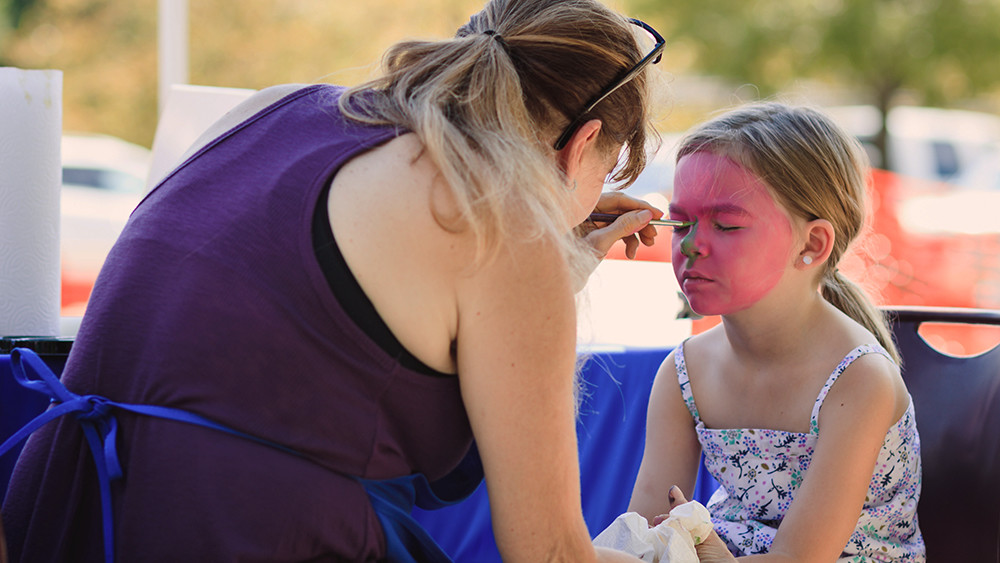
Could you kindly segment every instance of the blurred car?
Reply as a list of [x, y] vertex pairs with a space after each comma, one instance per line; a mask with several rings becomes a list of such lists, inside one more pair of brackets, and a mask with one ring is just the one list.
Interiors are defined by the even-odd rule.
[[[982, 112], [928, 107], [896, 106], [889, 111], [887, 122], [888, 135], [887, 146], [891, 159], [893, 172], [914, 178], [930, 181], [952, 181], [955, 177], [963, 174], [976, 162], [985, 157], [991, 146], [1000, 142], [1000, 116]], [[881, 125], [881, 113], [874, 106], [833, 106], [824, 109], [830, 116], [862, 142], [875, 168], [885, 168], [885, 160], [873, 143]]]
[[148, 149], [112, 136], [88, 134], [65, 134], [62, 139], [61, 244], [62, 290], [62, 315], [67, 316], [78, 316], [82, 314], [98, 273], [109, 251], [121, 232], [131, 213], [145, 195], [151, 153]]
[[[930, 159], [919, 169], [912, 158], [905, 174], [875, 169], [869, 185], [872, 215], [870, 224], [839, 267], [851, 279], [861, 284], [879, 305], [906, 306], [933, 306], [999, 309], [1000, 305], [1000, 222], [996, 218], [1000, 211], [1000, 150], [985, 137], [978, 143], [961, 144], [954, 140], [961, 133], [967, 140], [971, 135], [957, 127], [934, 136], [929, 132], [920, 138], [914, 133], [908, 140], [925, 149], [921, 155], [937, 154], [940, 158]], [[989, 349], [1000, 341], [1000, 330], [990, 327], [938, 324], [921, 326], [921, 335], [937, 349], [953, 355], [972, 355]], [[635, 183], [625, 191], [665, 209], [672, 191], [674, 143], [666, 142]], [[662, 227], [653, 247], [638, 246], [636, 260], [670, 262], [671, 230]], [[935, 137], [942, 147], [947, 140], [961, 157], [963, 172], [946, 183], [940, 174], [953, 172], [945, 150], [934, 150]], [[718, 323], [718, 317], [694, 318], [692, 333], [699, 333]], [[624, 259], [624, 244], [615, 244], [606, 256], [612, 259]], [[663, 282], [661, 291], [673, 294], [675, 288]], [[659, 330], [654, 321], [646, 330]]]
[[983, 191], [1000, 193], [1000, 141], [984, 148], [980, 156], [970, 163], [968, 167], [961, 173], [952, 178], [949, 183], [960, 188], [975, 191]]

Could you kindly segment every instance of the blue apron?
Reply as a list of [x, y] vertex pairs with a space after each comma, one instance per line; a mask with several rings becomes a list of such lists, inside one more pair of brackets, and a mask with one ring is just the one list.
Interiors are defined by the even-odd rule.
[[[23, 387], [49, 396], [53, 406], [32, 420], [0, 445], [0, 457], [41, 427], [62, 415], [73, 414], [80, 423], [96, 465], [101, 499], [105, 561], [113, 563], [114, 542], [110, 482], [123, 476], [116, 449], [117, 421], [113, 413], [114, 409], [192, 424], [221, 431], [305, 459], [304, 455], [283, 445], [229, 428], [204, 417], [178, 409], [156, 406], [119, 403], [97, 395], [77, 395], [69, 391], [34, 351], [17, 347], [11, 351], [11, 370], [17, 382]], [[384, 531], [388, 561], [414, 563], [418, 561], [449, 562], [450, 558], [410, 514], [415, 505], [423, 509], [434, 509], [457, 503], [475, 491], [483, 477], [482, 466], [474, 444], [465, 458], [448, 476], [431, 483], [421, 473], [388, 480], [358, 480], [365, 488]]]

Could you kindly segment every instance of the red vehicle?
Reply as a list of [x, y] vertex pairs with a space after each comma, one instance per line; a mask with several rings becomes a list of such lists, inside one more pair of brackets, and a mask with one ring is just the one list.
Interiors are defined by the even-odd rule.
[[[932, 306], [1000, 309], [1000, 191], [958, 189], [947, 184], [914, 179], [880, 170], [875, 170], [870, 185], [871, 207], [873, 211], [871, 225], [842, 263], [841, 271], [867, 290], [878, 305]], [[989, 349], [1000, 341], [1000, 328], [939, 324], [922, 326], [921, 333], [928, 342], [941, 351], [955, 355], [973, 355]], [[637, 259], [670, 262], [669, 232], [663, 232], [656, 246], [639, 248]], [[717, 317], [695, 319], [693, 330], [697, 333], [719, 322]], [[616, 245], [609, 254], [610, 258], [624, 259], [623, 245]]]
[[99, 135], [71, 134], [62, 138], [62, 173], [60, 238], [61, 254], [61, 314], [66, 317], [77, 317], [82, 315], [97, 275], [109, 251], [119, 235], [132, 211], [144, 196], [150, 157], [150, 150], [114, 137]]

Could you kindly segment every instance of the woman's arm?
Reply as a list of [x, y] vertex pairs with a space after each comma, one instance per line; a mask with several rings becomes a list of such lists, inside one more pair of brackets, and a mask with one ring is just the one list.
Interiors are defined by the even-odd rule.
[[811, 464], [777, 533], [768, 554], [745, 557], [749, 561], [829, 562], [836, 560], [841, 554], [857, 524], [873, 473], [875, 464], [887, 432], [907, 408], [908, 396], [897, 369], [888, 359], [876, 354], [869, 354], [857, 359], [840, 377], [827, 396], [819, 417], [820, 433]]
[[701, 449], [696, 434], [692, 417], [685, 404], [678, 385], [673, 351], [661, 365], [654, 381], [647, 411], [646, 438], [644, 452], [629, 506], [629, 511], [635, 511], [647, 518], [651, 524], [655, 516], [667, 513], [670, 509], [669, 490], [674, 485], [679, 486], [686, 497], [690, 497], [694, 489]]
[[622, 554], [595, 551], [582, 515], [575, 421], [574, 378], [575, 355], [575, 306], [569, 276], [551, 241], [537, 240], [511, 244], [501, 249], [496, 259], [458, 282], [458, 315], [457, 358], [463, 397], [485, 468], [496, 540], [504, 561], [587, 561], [608, 558], [637, 561]]

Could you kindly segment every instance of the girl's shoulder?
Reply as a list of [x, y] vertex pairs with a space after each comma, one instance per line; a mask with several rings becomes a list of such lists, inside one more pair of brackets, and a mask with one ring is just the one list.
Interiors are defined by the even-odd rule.
[[893, 393], [893, 390], [906, 392], [899, 369], [890, 355], [879, 343], [876, 337], [868, 330], [849, 318], [841, 318], [838, 322], [832, 323], [832, 329], [826, 346], [829, 362], [836, 362], [836, 367], [831, 377], [836, 379], [837, 383], [832, 391], [839, 387], [841, 392], [849, 394]]
[[906, 389], [898, 367], [893, 360], [882, 352], [882, 348], [876, 343], [867, 342], [859, 344], [844, 356], [831, 376], [835, 380], [830, 391], [830, 397], [837, 395], [844, 396], [882, 394], [892, 396], [898, 394], [906, 394]]
[[717, 357], [720, 352], [729, 346], [725, 338], [724, 330], [720, 324], [702, 332], [691, 336], [684, 340], [671, 354], [667, 359], [672, 362], [679, 356], [679, 362], [693, 362], [697, 363]]
[[884, 431], [900, 420], [911, 404], [911, 399], [898, 367], [883, 349], [873, 339], [858, 343], [843, 357], [826, 384], [819, 400], [821, 405], [834, 405], [835, 408], [823, 408], [818, 413], [820, 426], [828, 429], [831, 424], [845, 424], [849, 427], [860, 419], [862, 412], [879, 431]]

